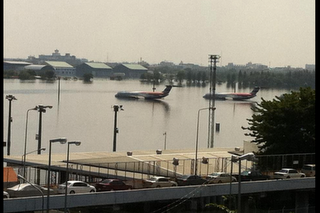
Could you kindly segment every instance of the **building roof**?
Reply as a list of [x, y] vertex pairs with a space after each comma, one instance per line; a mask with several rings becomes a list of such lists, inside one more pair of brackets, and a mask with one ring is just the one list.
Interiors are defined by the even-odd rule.
[[18, 65], [25, 65], [23, 66], [28, 65], [29, 65], [32, 63], [21, 61], [4, 61], [5, 64]]
[[100, 69], [112, 69], [111, 67], [103, 63], [99, 62], [87, 62], [84, 64], [86, 64], [91, 67], [93, 68]]
[[49, 66], [47, 65], [38, 65], [33, 64], [25, 66], [25, 69], [32, 70], [40, 70], [44, 67]]
[[148, 69], [139, 64], [121, 64], [124, 66], [128, 68], [128, 69], [135, 70], [146, 70], [147, 72]]
[[47, 62], [47, 64], [52, 66], [52, 67], [67, 68], [73, 68], [73, 66], [63, 61], [45, 61], [46, 64]]

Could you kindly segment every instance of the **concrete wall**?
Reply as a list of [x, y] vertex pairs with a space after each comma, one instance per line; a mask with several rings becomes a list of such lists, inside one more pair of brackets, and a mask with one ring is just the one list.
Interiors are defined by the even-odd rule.
[[[145, 203], [153, 201], [157, 201], [174, 200], [182, 198], [203, 198], [215, 196], [228, 195], [230, 192], [230, 187], [231, 185], [231, 194], [238, 194], [238, 183], [236, 182], [231, 184], [213, 184], [198, 186], [172, 187], [151, 189], [130, 190], [124, 191], [105, 192], [82, 194], [68, 195], [68, 208], [89, 206], [110, 205], [119, 205], [133, 203]], [[291, 190], [302, 190], [315, 189], [315, 180], [314, 176], [309, 178], [290, 179], [282, 180], [254, 181], [241, 183], [241, 194]], [[19, 212], [41, 210], [42, 208], [42, 196], [38, 197], [9, 199], [4, 199], [4, 203], [3, 212]], [[64, 199], [65, 199], [64, 195], [56, 195], [50, 197], [50, 208], [55, 209], [63, 209], [65, 204]], [[46, 210], [46, 195], [44, 198], [44, 207]]]

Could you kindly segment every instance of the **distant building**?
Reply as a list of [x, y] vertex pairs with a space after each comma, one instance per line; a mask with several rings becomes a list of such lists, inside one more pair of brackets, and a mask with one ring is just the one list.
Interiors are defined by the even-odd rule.
[[72, 77], [76, 76], [76, 69], [71, 65], [63, 61], [45, 61], [46, 64], [51, 66], [52, 68], [53, 66], [54, 71], [56, 75], [56, 76], [63, 77]]
[[111, 76], [112, 76], [112, 68], [109, 66], [103, 63], [97, 62], [88, 62], [81, 64], [76, 67], [76, 76], [81, 77], [83, 77], [84, 74], [88, 73], [93, 75], [93, 77], [102, 78], [107, 78]]
[[305, 67], [305, 69], [311, 71], [315, 71], [315, 64], [306, 64]]
[[148, 69], [144, 67], [139, 64], [119, 64], [113, 68], [113, 72], [116, 73], [123, 73], [125, 74], [125, 78], [140, 78], [140, 76], [148, 71]]
[[32, 65], [28, 65], [23, 68], [26, 70], [34, 71], [36, 74], [37, 75], [39, 76], [43, 74], [47, 71], [55, 71], [53, 67], [49, 65], [40, 65], [30, 64]]
[[[63, 55], [60, 54], [58, 49], [57, 49], [50, 55], [39, 55], [38, 62], [38, 64], [41, 64], [46, 61], [63, 61], [68, 63], [73, 66], [76, 66], [84, 62], [86, 62], [89, 60], [85, 59], [77, 59], [74, 55], [70, 55], [70, 53], [65, 53], [67, 54]], [[30, 56], [29, 55], [28, 60], [35, 62], [37, 58]]]
[[19, 73], [20, 71], [24, 70], [24, 67], [29, 65], [32, 64], [27, 62], [21, 61], [3, 61], [3, 71], [15, 71]]

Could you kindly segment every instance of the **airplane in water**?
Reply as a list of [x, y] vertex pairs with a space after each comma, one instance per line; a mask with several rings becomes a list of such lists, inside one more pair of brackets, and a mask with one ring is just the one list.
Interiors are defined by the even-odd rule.
[[[256, 87], [249, 93], [233, 93], [229, 92], [221, 93], [216, 93], [215, 95], [215, 99], [225, 100], [229, 98], [235, 100], [243, 100], [250, 99], [256, 96], [257, 92], [259, 91], [260, 87]], [[208, 93], [204, 95], [203, 98], [207, 99], [211, 99], [213, 98], [213, 94]]]
[[166, 88], [161, 92], [154, 92], [142, 91], [121, 91], [116, 94], [115, 97], [120, 98], [128, 98], [135, 99], [142, 98], [151, 100], [156, 99], [160, 99], [165, 97], [168, 96], [170, 91], [171, 91], [172, 87], [172, 85], [166, 85]]

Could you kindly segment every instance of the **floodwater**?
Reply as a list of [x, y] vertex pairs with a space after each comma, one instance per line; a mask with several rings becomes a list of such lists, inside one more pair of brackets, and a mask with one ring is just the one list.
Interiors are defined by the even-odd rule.
[[[7, 141], [8, 125], [9, 101], [5, 99], [5, 95], [13, 95], [18, 99], [12, 101], [11, 146], [10, 155], [24, 155], [25, 133], [27, 128], [27, 153], [37, 150], [38, 144], [36, 137], [39, 126], [39, 112], [30, 109], [28, 116], [28, 122], [26, 122], [27, 110], [40, 104], [53, 106], [52, 110], [48, 108], [42, 115], [42, 146], [48, 149], [44, 152], [48, 152], [49, 140], [61, 137], [66, 137], [68, 141], [81, 141], [81, 146], [70, 147], [70, 152], [89, 152], [100, 151], [113, 152], [113, 142], [115, 113], [113, 109], [114, 104], [122, 105], [124, 110], [117, 113], [117, 125], [119, 132], [116, 138], [116, 151], [152, 150], [163, 149], [191, 149], [195, 148], [197, 128], [198, 110], [209, 106], [209, 101], [201, 97], [209, 91], [209, 86], [173, 87], [169, 95], [163, 99], [157, 101], [116, 99], [115, 94], [119, 91], [130, 90], [152, 91], [153, 84], [142, 83], [138, 80], [126, 80], [118, 81], [94, 79], [92, 83], [84, 83], [83, 81], [63, 80], [50, 83], [41, 80], [23, 81], [16, 79], [4, 79], [3, 102], [3, 133], [4, 141]], [[262, 97], [266, 100], [270, 100], [290, 90], [268, 89], [261, 88], [255, 98], [245, 101], [215, 100], [215, 123], [220, 123], [220, 131], [214, 133], [214, 142], [213, 147], [243, 147], [243, 141], [253, 139], [243, 134], [247, 133], [240, 126], [248, 127], [248, 120], [253, 114], [251, 108], [256, 102], [260, 102]], [[201, 110], [199, 116], [199, 148], [208, 148], [208, 110]], [[66, 145], [54, 144], [52, 148], [52, 153], [66, 153]], [[227, 88], [226, 84], [216, 85], [216, 92], [233, 92], [232, 88]], [[162, 91], [166, 86], [161, 84], [156, 86], [156, 91]], [[236, 92], [249, 92], [253, 89], [240, 89]], [[4, 147], [4, 155], [7, 155], [7, 147]], [[60, 95], [57, 94], [60, 84]]]

